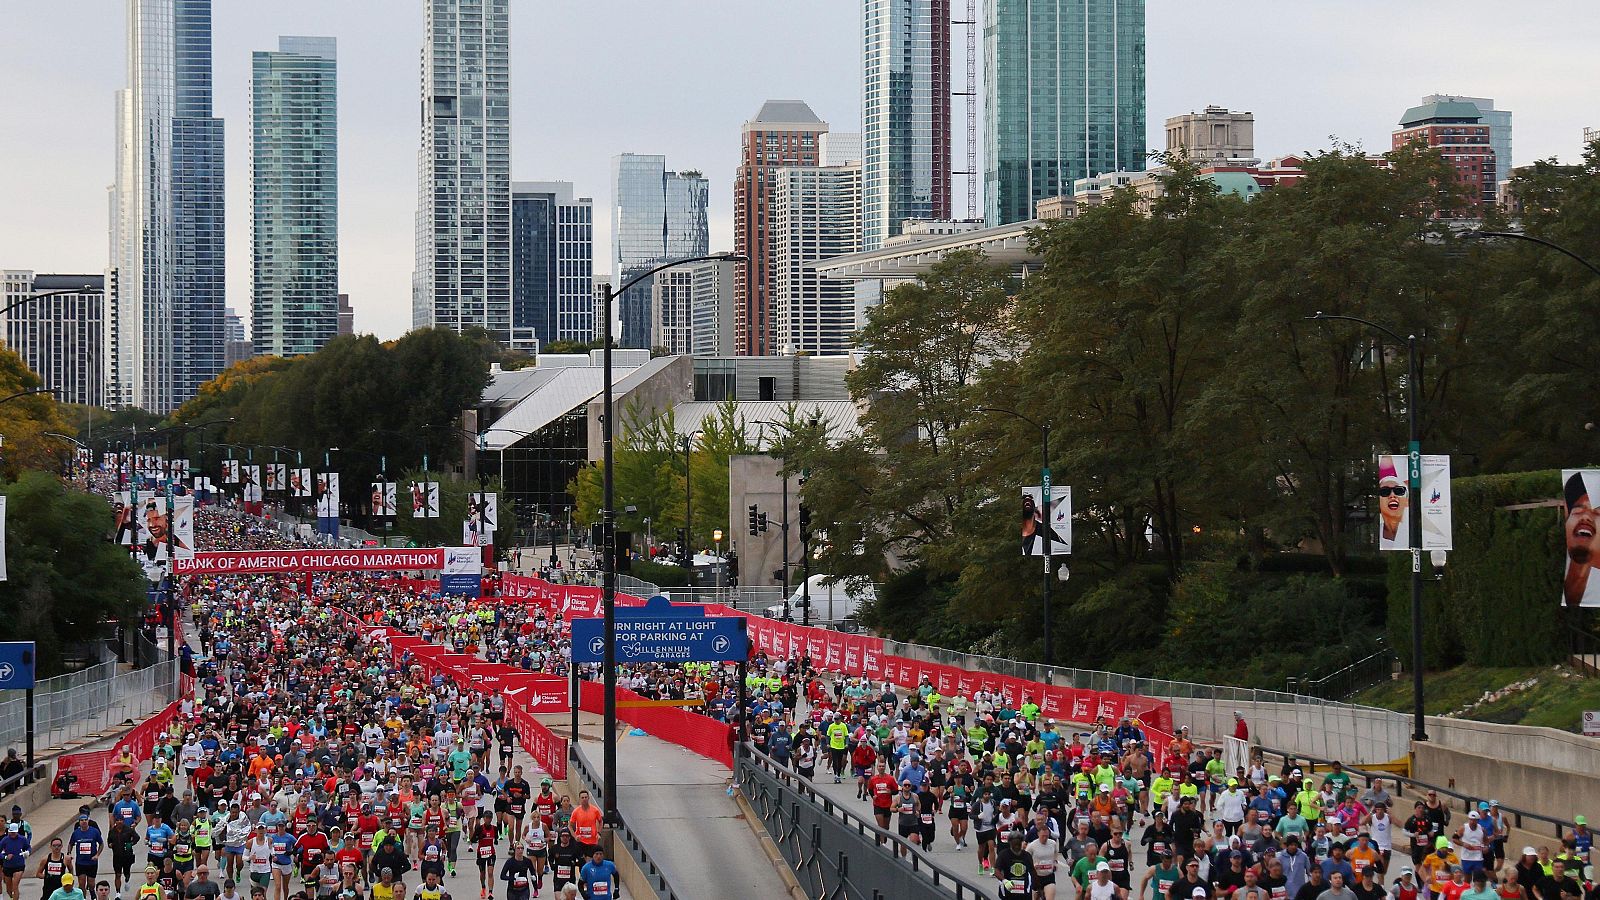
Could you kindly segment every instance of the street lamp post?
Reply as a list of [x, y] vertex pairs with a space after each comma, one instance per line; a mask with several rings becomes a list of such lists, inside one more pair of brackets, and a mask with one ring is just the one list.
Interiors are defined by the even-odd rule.
[[1497, 238], [1521, 240], [1537, 244], [1565, 255], [1586, 267], [1596, 276], [1600, 276], [1600, 266], [1571, 250], [1549, 240], [1522, 232], [1512, 231], [1492, 231], [1475, 229], [1464, 232], [1462, 236], [1470, 238]]
[[1351, 321], [1383, 334], [1406, 346], [1407, 358], [1408, 481], [1409, 509], [1409, 542], [1412, 556], [1411, 589], [1412, 662], [1413, 676], [1413, 741], [1427, 741], [1424, 704], [1422, 593], [1423, 589], [1422, 542], [1421, 457], [1420, 451], [1421, 401], [1417, 334], [1410, 334], [1403, 338], [1394, 330], [1368, 320], [1352, 316], [1326, 314], [1320, 311], [1306, 319], [1317, 321]]
[[614, 404], [612, 303], [631, 287], [661, 271], [690, 263], [713, 260], [743, 261], [746, 257], [725, 253], [684, 258], [667, 262], [639, 273], [615, 291], [609, 283], [603, 284], [603, 390], [602, 417], [603, 480], [602, 537], [603, 545], [603, 586], [602, 599], [605, 635], [603, 656], [604, 676], [604, 740], [602, 801], [606, 823], [614, 826], [620, 822], [617, 799], [616, 670], [615, 641], [616, 625], [615, 604], [616, 582], [614, 486]]
[[1041, 513], [1046, 527], [1042, 536], [1044, 552], [1043, 601], [1043, 659], [1047, 666], [1053, 663], [1052, 603], [1053, 553], [1053, 538], [1049, 441], [1051, 426], [1047, 423], [1042, 423], [1013, 410], [995, 407], [977, 407], [977, 411], [998, 413], [1012, 417], [1032, 425], [1041, 432]]

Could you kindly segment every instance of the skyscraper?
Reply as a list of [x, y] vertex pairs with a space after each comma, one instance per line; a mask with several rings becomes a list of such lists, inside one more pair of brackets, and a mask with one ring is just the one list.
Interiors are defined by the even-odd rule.
[[511, 214], [508, 0], [426, 0], [426, 38], [422, 53], [421, 133], [413, 299], [413, 327], [436, 326], [458, 331], [477, 325], [504, 342], [509, 342], [511, 325]]
[[222, 371], [224, 355], [222, 324], [225, 280], [223, 122], [212, 116], [211, 0], [128, 0], [128, 86], [117, 94], [117, 169], [110, 199], [110, 251], [105, 358], [108, 404], [135, 405], [165, 413], [194, 396], [199, 386]]
[[93, 405], [104, 404], [104, 317], [103, 274], [64, 275], [35, 273], [23, 270], [7, 270], [2, 273], [4, 293], [0, 295], [0, 305], [9, 305], [33, 294], [82, 289], [18, 305], [0, 317], [0, 336], [42, 380], [42, 386], [55, 390], [59, 402]]
[[734, 344], [734, 294], [739, 264], [730, 259], [716, 259], [700, 262], [687, 267], [693, 276], [692, 311], [692, 353], [704, 356], [731, 356]]
[[735, 214], [734, 229], [735, 253], [747, 257], [736, 285], [735, 310], [735, 351], [740, 355], [765, 355], [773, 352], [775, 334], [770, 316], [770, 299], [772, 287], [772, 242], [771, 203], [777, 168], [819, 165], [819, 138], [829, 127], [801, 100], [770, 100], [742, 127], [740, 164], [737, 170], [734, 197]]
[[264, 355], [290, 356], [315, 352], [338, 334], [338, 181], [336, 44], [332, 37], [280, 37], [278, 51], [256, 51], [252, 57], [251, 102], [251, 183], [253, 260], [252, 319], [254, 351]]
[[993, 226], [1032, 219], [1035, 201], [1072, 192], [1074, 180], [1113, 171], [1144, 169], [1146, 151], [1145, 0], [984, 0], [983, 64], [986, 118], [983, 125], [986, 222]]
[[838, 354], [849, 349], [855, 324], [855, 295], [852, 281], [821, 277], [813, 266], [818, 260], [858, 252], [862, 238], [862, 166], [853, 164], [839, 167], [787, 167], [776, 170], [772, 210], [772, 245], [773, 277], [771, 318], [775, 332], [775, 351], [781, 353]]
[[[665, 168], [665, 156], [624, 153], [614, 159], [612, 227], [614, 286], [619, 288], [645, 269], [667, 260], [708, 254], [709, 250], [708, 183], [699, 171], [672, 172]], [[624, 348], [649, 349], [653, 324], [651, 279], [646, 279], [617, 298], [621, 330], [619, 345]]]
[[512, 192], [512, 348], [535, 350], [553, 341], [588, 341], [593, 331], [593, 203], [591, 198], [575, 198], [571, 182], [514, 182]]
[[879, 249], [885, 239], [900, 234], [900, 223], [907, 219], [947, 219], [950, 215], [951, 164], [950, 155], [951, 123], [951, 19], [950, 0], [865, 0], [863, 8], [862, 197], [863, 250]]

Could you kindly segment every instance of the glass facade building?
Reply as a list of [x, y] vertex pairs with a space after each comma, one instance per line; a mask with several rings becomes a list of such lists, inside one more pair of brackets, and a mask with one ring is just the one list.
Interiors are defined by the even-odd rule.
[[280, 37], [278, 50], [253, 53], [251, 89], [252, 317], [253, 350], [259, 354], [290, 356], [315, 352], [337, 335], [339, 325], [337, 94], [336, 47], [334, 38]]
[[574, 198], [573, 185], [568, 182], [515, 182], [512, 193], [512, 348], [534, 351], [553, 341], [588, 341], [593, 331], [593, 204], [591, 198]]
[[866, 0], [863, 7], [862, 184], [862, 250], [878, 249], [886, 238], [900, 234], [900, 224], [907, 219], [947, 219], [950, 215], [951, 0]]
[[983, 125], [986, 222], [990, 227], [1032, 219], [1036, 201], [1072, 193], [1074, 180], [1113, 171], [1145, 169], [1146, 158], [1145, 0], [984, 0], [983, 60], [986, 117]]
[[[642, 271], [668, 260], [709, 254], [708, 182], [698, 171], [668, 172], [663, 155], [621, 154], [613, 160], [613, 270], [618, 288]], [[617, 298], [621, 323], [620, 348], [647, 349], [651, 347], [653, 320], [651, 279], [645, 279]]]
[[212, 115], [212, 21], [210, 0], [128, 0], [128, 86], [117, 94], [117, 168], [110, 198], [110, 262], [108, 266], [104, 354], [107, 403], [116, 406], [134, 404], [155, 412], [168, 412], [196, 394], [199, 385], [221, 373], [224, 359], [223, 326], [225, 266], [225, 228], [223, 122]]
[[509, 344], [511, 325], [511, 181], [510, 173], [509, 0], [427, 0], [426, 41], [422, 51], [421, 138], [413, 295], [413, 327], [444, 327], [457, 331], [476, 326]]

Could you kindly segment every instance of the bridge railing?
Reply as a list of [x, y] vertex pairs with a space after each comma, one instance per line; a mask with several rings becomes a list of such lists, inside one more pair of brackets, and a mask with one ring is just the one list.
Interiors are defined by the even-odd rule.
[[846, 809], [843, 805], [808, 788], [805, 778], [745, 744], [735, 760], [736, 783], [808, 896], [865, 900], [943, 900], [993, 897], [996, 883], [988, 880], [975, 881], [951, 871], [919, 847]]

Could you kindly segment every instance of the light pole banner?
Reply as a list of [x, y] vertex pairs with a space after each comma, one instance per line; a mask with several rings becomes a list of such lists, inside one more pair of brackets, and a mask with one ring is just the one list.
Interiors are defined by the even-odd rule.
[[294, 498], [310, 498], [313, 484], [310, 468], [295, 468], [290, 472], [289, 491]]
[[468, 509], [467, 518], [464, 524], [464, 543], [475, 546], [488, 546], [492, 544], [494, 533], [497, 529], [498, 515], [497, 494], [493, 492], [473, 492], [468, 495]]
[[[1378, 550], [1411, 550], [1409, 461], [1405, 453], [1378, 456], [1378, 492], [1379, 513]], [[1420, 459], [1422, 524], [1422, 550], [1451, 550], [1453, 542], [1450, 478], [1450, 458], [1446, 455], [1422, 455]]]
[[243, 467], [242, 484], [243, 501], [248, 502], [258, 502], [262, 501], [261, 474], [261, 467], [257, 465], [248, 465]]
[[240, 464], [238, 460], [227, 459], [223, 461], [223, 482], [226, 484], [235, 484], [239, 483], [240, 477]]
[[1563, 490], [1563, 532], [1565, 564], [1562, 603], [1568, 607], [1600, 608], [1600, 578], [1593, 574], [1596, 567], [1600, 565], [1600, 514], [1596, 510], [1596, 504], [1600, 502], [1600, 469], [1562, 470]]
[[0, 581], [8, 580], [6, 564], [6, 525], [7, 499], [6, 495], [0, 495]]
[[194, 552], [194, 498], [188, 495], [169, 498], [159, 492], [140, 492], [133, 506], [136, 550], [146, 561], [151, 563], [191, 557]]
[[264, 473], [263, 490], [271, 492], [279, 492], [285, 489], [286, 477], [286, 464], [271, 463], [264, 466]]
[[373, 515], [388, 518], [396, 516], [396, 484], [392, 482], [372, 482], [370, 507]]
[[339, 518], [339, 473], [333, 472], [325, 472], [316, 476], [315, 494], [317, 514], [319, 518]]
[[410, 487], [412, 510], [412, 518], [439, 518], [439, 482], [413, 482]]
[[1066, 555], [1071, 553], [1072, 523], [1071, 486], [1053, 485], [1048, 526], [1042, 508], [1042, 492], [1039, 486], [1023, 487], [1022, 494], [1021, 534], [1023, 556], [1045, 556], [1044, 534], [1048, 530], [1052, 536], [1051, 555]]

